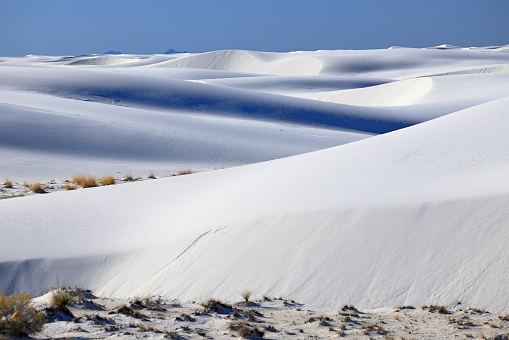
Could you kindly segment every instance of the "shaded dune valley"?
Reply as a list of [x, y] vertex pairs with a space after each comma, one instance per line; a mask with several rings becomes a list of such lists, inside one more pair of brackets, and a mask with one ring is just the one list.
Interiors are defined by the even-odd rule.
[[[38, 297], [63, 284], [91, 290], [95, 296], [116, 299], [155, 296], [192, 303], [212, 298], [233, 302], [240, 300], [239, 292], [249, 290], [255, 298], [282, 297], [309, 305], [332, 309], [351, 304], [362, 310], [411, 306], [463, 304], [497, 313], [509, 313], [509, 78], [509, 46], [463, 48], [445, 45], [427, 48], [394, 48], [375, 50], [333, 50], [280, 53], [235, 50], [153, 55], [113, 55], [0, 57], [0, 182], [13, 181], [0, 185], [0, 291], [10, 294], [27, 291]], [[62, 190], [76, 174], [116, 177], [117, 184]], [[38, 181], [44, 187], [39, 194], [22, 183]], [[193, 170], [184, 176], [171, 176], [183, 169]], [[119, 180], [128, 173], [139, 180]], [[49, 190], [60, 182], [61, 189]]]

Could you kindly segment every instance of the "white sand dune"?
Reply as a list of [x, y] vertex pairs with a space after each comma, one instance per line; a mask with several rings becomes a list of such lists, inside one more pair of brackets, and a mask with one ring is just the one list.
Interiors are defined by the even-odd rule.
[[[90, 158], [116, 160], [152, 164], [162, 155], [200, 162], [259, 152], [256, 160], [247, 156], [237, 163], [264, 162], [216, 171], [113, 186], [0, 200], [0, 290], [11, 292], [27, 290], [40, 294], [59, 283], [84, 286], [103, 296], [127, 297], [160, 294], [187, 301], [211, 297], [235, 299], [241, 290], [250, 289], [258, 295], [284, 296], [307, 303], [328, 306], [354, 304], [362, 308], [391, 307], [397, 305], [448, 304], [455, 300], [497, 312], [509, 311], [507, 279], [509, 223], [509, 137], [509, 96], [504, 73], [457, 75], [401, 80], [396, 76], [488, 65], [509, 60], [509, 54], [484, 50], [402, 48], [383, 51], [326, 51], [280, 54], [240, 51], [221, 51], [180, 57], [137, 70], [97, 66], [20, 66], [21, 62], [0, 63], [0, 105], [1, 136], [26, 128], [22, 138], [13, 133], [1, 139], [1, 147], [10, 152], [21, 148], [28, 154], [50, 149], [62, 161], [81, 158], [71, 151], [78, 146], [84, 164]], [[250, 78], [207, 80], [207, 84], [143, 74], [142, 70], [163, 67], [199, 68], [232, 72], [250, 72]], [[260, 77], [262, 73], [293, 75], [316, 72], [329, 75], [328, 70], [353, 69], [353, 55], [357, 55], [360, 82], [339, 78], [336, 84], [332, 79]], [[209, 132], [209, 140], [220, 139], [217, 145], [188, 146], [171, 155], [163, 146], [171, 141], [167, 131], [180, 132], [185, 140]], [[298, 98], [306, 83], [319, 93], [331, 92], [335, 99], [356, 90], [349, 105]], [[322, 148], [316, 133], [340, 146], [302, 154], [289, 144], [301, 142], [300, 147]], [[390, 83], [367, 83], [365, 87], [352, 89], [372, 77], [394, 77]], [[266, 129], [290, 129], [291, 140], [274, 136]], [[135, 140], [122, 155], [120, 146], [100, 147], [107, 142], [123, 144]], [[201, 112], [191, 111], [196, 99], [205, 109]], [[321, 66], [311, 60], [304, 71], [299, 65], [314, 56]], [[277, 159], [280, 150], [296, 156]], [[36, 174], [38, 164], [24, 164]], [[377, 63], [369, 72], [366, 62]], [[248, 139], [248, 133], [260, 134]]]
[[37, 179], [43, 180], [71, 178], [76, 173], [87, 173], [98, 175], [111, 174], [121, 176], [128, 172], [146, 176], [151, 170], [163, 175], [173, 169], [190, 167], [194, 169], [211, 169], [215, 167], [239, 165], [283, 157], [346, 143], [370, 136], [370, 134], [347, 131], [339, 131], [301, 126], [297, 127], [267, 122], [250, 121], [192, 114], [181, 114], [141, 109], [27, 93], [0, 92], [0, 128], [0, 177], [21, 181]]
[[360, 77], [320, 76], [288, 76], [284, 77], [266, 76], [261, 76], [257, 77], [231, 78], [204, 80], [200, 82], [222, 86], [279, 94], [306, 98], [316, 93], [321, 93], [325, 92], [359, 88], [370, 87], [391, 82], [393, 80], [387, 79]]
[[155, 110], [174, 111], [185, 111], [195, 113], [211, 113], [217, 116], [297, 124], [318, 127], [376, 133], [388, 132], [417, 122], [402, 116], [391, 116], [391, 112], [386, 110], [337, 105], [297, 98], [282, 97], [277, 95], [222, 87], [176, 79], [119, 74], [111, 72], [102, 73], [95, 71], [46, 68], [33, 69], [24, 67], [10, 67], [0, 70], [0, 87], [16, 91], [41, 93], [64, 98]]
[[454, 74], [447, 76], [422, 77], [397, 81], [376, 86], [345, 91], [332, 91], [316, 99], [350, 105], [381, 106], [406, 106], [414, 104], [429, 104], [438, 103], [442, 106], [452, 107], [451, 112], [509, 96], [509, 87], [505, 86], [509, 80], [509, 73], [490, 73], [477, 75], [467, 74], [462, 75]]
[[508, 64], [509, 57], [506, 53], [494, 52], [487, 50], [445, 50], [402, 48], [400, 49], [374, 50], [317, 51], [312, 52], [276, 53], [244, 51], [235, 50], [217, 51], [180, 57], [166, 62], [157, 64], [158, 67], [176, 67], [223, 70], [242, 72], [249, 72], [288, 76], [333, 75], [360, 75], [385, 78], [391, 78], [407, 76], [427, 72], [445, 72], [490, 65]]

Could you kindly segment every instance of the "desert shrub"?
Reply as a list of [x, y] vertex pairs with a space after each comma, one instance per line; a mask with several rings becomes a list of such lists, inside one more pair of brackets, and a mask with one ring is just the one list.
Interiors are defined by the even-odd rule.
[[12, 180], [8, 179], [5, 179], [4, 186], [7, 188], [12, 188], [13, 184]]
[[74, 183], [83, 188], [94, 187], [98, 186], [97, 185], [97, 181], [95, 177], [91, 176], [87, 176], [82, 174], [78, 174], [73, 177], [73, 183]]
[[76, 185], [69, 183], [63, 188], [67, 191], [72, 190], [73, 190], [77, 189]]
[[233, 322], [228, 325], [228, 330], [233, 331], [237, 331], [240, 337], [243, 338], [262, 338], [264, 335], [264, 331], [265, 330], [254, 327], [250, 324], [245, 322]]
[[151, 295], [143, 297], [136, 297], [133, 302], [131, 302], [128, 306], [134, 309], [138, 309], [145, 308], [156, 311], [167, 311], [161, 305], [162, 301], [160, 297], [155, 297]]
[[156, 177], [154, 173], [152, 172], [150, 172], [148, 178], [152, 179], [156, 179]]
[[74, 183], [81, 187], [86, 187], [87, 179], [86, 175], [78, 174], [73, 177], [73, 183]]
[[240, 293], [240, 294], [245, 303], [249, 303], [250, 298], [252, 294], [252, 291], [250, 290], [245, 290], [241, 292]]
[[427, 310], [432, 313], [445, 314], [449, 313], [448, 312], [446, 307], [444, 306], [430, 305], [428, 306], [422, 306], [421, 309], [423, 310]]
[[12, 337], [24, 337], [41, 331], [46, 320], [41, 312], [38, 312], [29, 304], [33, 296], [27, 292], [19, 293], [15, 295], [5, 296], [4, 292], [0, 292], [0, 333]]
[[359, 313], [359, 311], [352, 305], [344, 305], [341, 309], [341, 311], [353, 311], [351, 312]]
[[141, 319], [145, 318], [146, 316], [138, 310], [133, 309], [132, 306], [124, 305], [123, 305], [114, 309], [114, 312], [128, 316]]
[[177, 176], [190, 174], [195, 173], [195, 171], [189, 168], [185, 168], [187, 169], [182, 169], [177, 171], [175, 174]]
[[133, 176], [130, 174], [126, 174], [125, 176], [124, 174], [123, 180], [126, 181], [133, 181], [135, 180]]
[[105, 176], [101, 177], [99, 183], [102, 185], [111, 185], [115, 184], [115, 178], [113, 176], [109, 175], [110, 176]]
[[86, 187], [96, 187], [98, 186], [96, 178], [92, 176], [88, 176], [87, 179], [86, 183]]
[[200, 303], [200, 305], [204, 308], [207, 313], [211, 312], [220, 313], [226, 313], [231, 311], [232, 310], [232, 306], [215, 299], [210, 299], [208, 300]]
[[45, 193], [44, 186], [39, 182], [35, 182], [31, 184], [30, 183], [29, 190], [35, 193]]
[[74, 298], [73, 294], [65, 290], [57, 290], [52, 293], [51, 298], [51, 304], [58, 310], [65, 312], [69, 312], [68, 306], [73, 302]]

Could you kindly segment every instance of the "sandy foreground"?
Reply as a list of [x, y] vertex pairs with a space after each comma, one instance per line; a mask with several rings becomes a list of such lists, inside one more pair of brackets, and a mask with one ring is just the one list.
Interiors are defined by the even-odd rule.
[[334, 338], [365, 339], [509, 339], [509, 315], [496, 315], [481, 309], [464, 306], [460, 303], [448, 306], [402, 306], [373, 310], [359, 310], [350, 304], [337, 308], [328, 308], [306, 305], [290, 299], [264, 297], [258, 300], [232, 303], [211, 299], [205, 301], [185, 303], [157, 296], [127, 299], [98, 298], [87, 291], [73, 290], [77, 302], [71, 305], [69, 314], [49, 310], [51, 292], [34, 300], [37, 308], [43, 310], [50, 319], [41, 332], [33, 338], [42, 339], [61, 338], [65, 339], [140, 338], [201, 339], [250, 338], [279, 339], [311, 339]]

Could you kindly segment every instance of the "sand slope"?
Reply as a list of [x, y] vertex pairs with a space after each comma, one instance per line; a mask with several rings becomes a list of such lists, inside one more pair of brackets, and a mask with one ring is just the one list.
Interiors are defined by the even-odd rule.
[[[160, 294], [186, 300], [204, 299], [211, 296], [234, 299], [243, 288], [271, 296], [286, 296], [306, 303], [333, 306], [352, 303], [362, 308], [391, 307], [397, 305], [448, 304], [455, 300], [499, 312], [508, 311], [506, 273], [509, 248], [505, 241], [509, 235], [509, 183], [506, 179], [509, 168], [509, 115], [509, 98], [499, 86], [505, 82], [505, 74], [457, 75], [415, 80], [418, 96], [408, 99], [403, 92], [399, 109], [345, 105], [271, 94], [259, 90], [231, 89], [230, 84], [214, 85], [171, 80], [157, 86], [173, 86], [180, 91], [216, 95], [235, 95], [239, 102], [249, 97], [258, 105], [280, 101], [282, 107], [311, 107], [334, 110], [341, 133], [351, 117], [376, 124], [380, 120], [400, 122], [399, 118], [419, 117], [419, 124], [323, 150], [234, 168], [143, 182], [18, 198], [0, 201], [0, 233], [0, 289], [9, 291], [30, 290], [39, 294], [60, 282], [92, 288], [99, 295], [120, 297]], [[13, 104], [18, 94], [21, 98], [52, 97], [43, 105], [72, 109], [74, 96], [93, 86], [88, 74], [106, 72], [77, 69], [75, 75], [83, 74], [79, 81], [65, 80], [65, 95], [53, 91], [62, 85], [61, 78], [34, 85], [36, 94], [19, 92], [32, 82], [16, 79], [3, 82], [15, 93], [1, 107], [19, 111], [18, 117], [42, 114], [46, 112]], [[126, 121], [144, 119], [136, 113], [149, 111], [154, 121], [146, 119], [147, 128], [169, 114], [164, 97], [144, 102], [143, 91], [121, 97], [130, 106], [109, 112], [109, 108], [95, 118], [126, 114]], [[508, 58], [503, 52], [461, 51], [465, 57], [454, 65], [455, 69], [480, 60]], [[322, 116], [309, 115], [309, 123], [282, 115], [298, 134], [323, 124]], [[423, 108], [442, 108], [444, 116], [423, 122], [418, 103]], [[386, 87], [394, 100], [401, 100], [391, 89], [403, 80], [371, 87]], [[421, 58], [446, 52], [450, 50], [422, 50]], [[477, 92], [472, 83], [482, 82], [492, 90]], [[101, 90], [123, 85], [112, 77]], [[100, 101], [85, 103], [98, 109], [110, 105]], [[468, 88], [478, 96], [473, 99], [460, 94]], [[256, 118], [248, 123], [252, 129], [258, 128], [253, 122], [266, 124], [265, 120]], [[60, 128], [39, 139], [50, 142]], [[286, 61], [281, 56], [270, 54], [272, 63]], [[258, 83], [261, 87], [277, 85], [270, 81]], [[102, 156], [106, 159], [114, 158], [106, 148]], [[227, 61], [213, 59], [225, 69]], [[452, 105], [445, 99], [456, 92]], [[452, 106], [461, 105], [467, 108], [455, 111]], [[19, 124], [19, 118], [12, 118], [9, 124]], [[220, 123], [232, 118], [227, 113]], [[420, 82], [429, 87], [423, 92]], [[323, 131], [336, 129], [333, 124]], [[140, 157], [133, 151], [133, 160]], [[108, 128], [113, 137], [116, 130]], [[472, 85], [457, 85], [465, 81]], [[90, 130], [100, 129], [92, 124]]]

